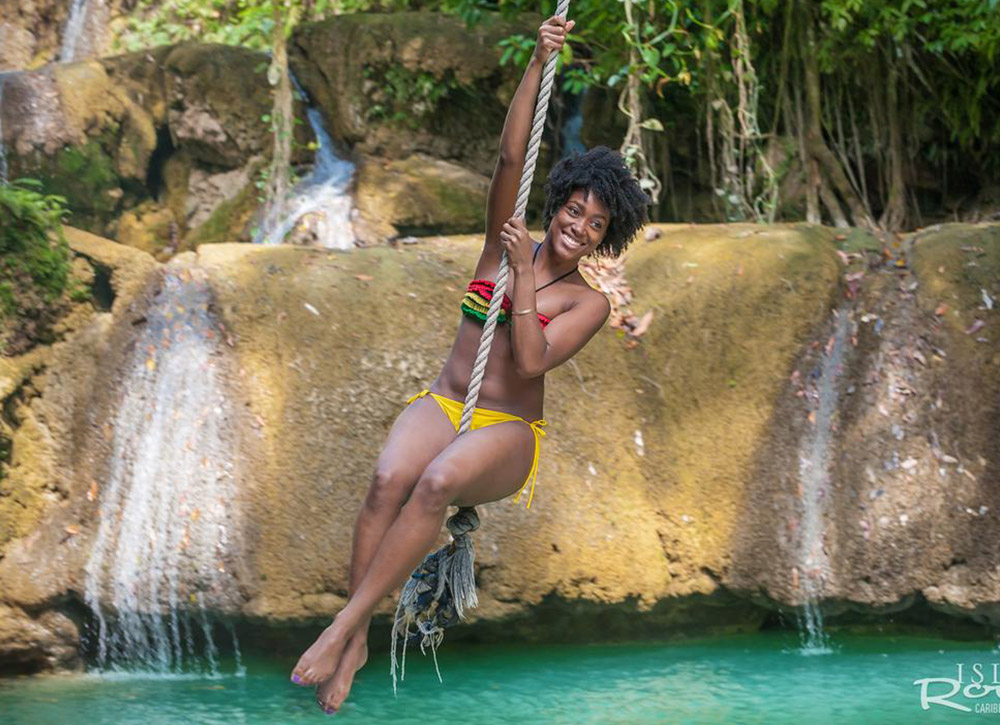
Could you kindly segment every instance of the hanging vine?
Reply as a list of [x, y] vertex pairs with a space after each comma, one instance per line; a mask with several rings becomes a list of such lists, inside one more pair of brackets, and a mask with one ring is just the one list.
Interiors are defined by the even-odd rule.
[[628, 125], [620, 149], [626, 163], [639, 181], [640, 186], [650, 197], [654, 205], [658, 203], [663, 184], [654, 172], [649, 159], [650, 155], [648, 147], [643, 135], [643, 130], [663, 131], [662, 123], [658, 119], [652, 118], [644, 119], [640, 91], [641, 72], [639, 52], [644, 46], [640, 33], [640, 27], [633, 13], [633, 0], [623, 0], [628, 30], [629, 58], [626, 84], [619, 97], [618, 108], [628, 119]]

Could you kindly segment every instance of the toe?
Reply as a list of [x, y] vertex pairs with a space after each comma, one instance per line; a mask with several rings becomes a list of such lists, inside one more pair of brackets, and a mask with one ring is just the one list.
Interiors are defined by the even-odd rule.
[[321, 709], [327, 714], [334, 714], [340, 707], [333, 702], [334, 678], [332, 677], [323, 682], [317, 689], [316, 700]]
[[327, 706], [335, 709], [339, 709], [349, 693], [351, 685], [350, 680], [353, 680], [353, 675], [348, 678], [349, 682], [335, 682], [335, 686], [326, 701]]

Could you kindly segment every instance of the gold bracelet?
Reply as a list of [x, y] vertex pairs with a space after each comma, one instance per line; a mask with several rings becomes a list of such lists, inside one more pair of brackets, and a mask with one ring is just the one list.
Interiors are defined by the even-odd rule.
[[520, 315], [527, 314], [535, 312], [536, 311], [532, 308], [528, 308], [528, 309], [513, 312], [513, 315]]

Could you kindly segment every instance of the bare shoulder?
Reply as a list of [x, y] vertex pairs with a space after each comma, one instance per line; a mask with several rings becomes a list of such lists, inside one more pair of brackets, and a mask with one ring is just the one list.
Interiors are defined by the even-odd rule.
[[577, 296], [575, 305], [585, 309], [596, 318], [599, 318], [602, 324], [609, 316], [611, 309], [610, 302], [605, 294], [584, 282]]

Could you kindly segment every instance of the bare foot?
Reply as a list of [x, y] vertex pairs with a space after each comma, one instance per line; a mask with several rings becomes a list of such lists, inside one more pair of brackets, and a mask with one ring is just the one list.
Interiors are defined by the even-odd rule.
[[331, 677], [334, 673], [345, 647], [354, 633], [335, 617], [334, 621], [327, 627], [299, 659], [292, 673], [291, 682], [303, 686], [310, 686], [315, 685]]
[[367, 632], [358, 632], [348, 644], [333, 676], [323, 682], [317, 689], [316, 698], [318, 703], [325, 713], [330, 714], [337, 712], [343, 703], [350, 691], [356, 672], [362, 668], [368, 659]]

